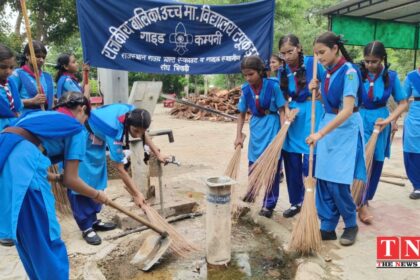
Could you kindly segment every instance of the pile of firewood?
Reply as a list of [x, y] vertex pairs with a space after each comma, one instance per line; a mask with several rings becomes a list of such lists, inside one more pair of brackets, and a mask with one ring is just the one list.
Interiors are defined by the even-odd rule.
[[[188, 97], [188, 101], [195, 103], [195, 104], [214, 109], [230, 115], [238, 115], [237, 105], [239, 101], [240, 97], [240, 87], [236, 87], [230, 90], [224, 90], [214, 89], [210, 90], [207, 96], [203, 95], [192, 95]], [[199, 120], [222, 121], [233, 121], [231, 119], [218, 115], [208, 112], [189, 106], [183, 104], [175, 103], [175, 107], [169, 113], [177, 118], [186, 119]]]

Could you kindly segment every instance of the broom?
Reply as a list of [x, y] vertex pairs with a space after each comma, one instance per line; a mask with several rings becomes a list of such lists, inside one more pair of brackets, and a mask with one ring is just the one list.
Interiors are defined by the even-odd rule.
[[[229, 162], [225, 170], [224, 175], [229, 177], [235, 180], [238, 178], [240, 165], [241, 157], [241, 153], [242, 149], [241, 145], [237, 145], [235, 149], [234, 153]], [[238, 196], [238, 192], [233, 185], [231, 188], [231, 200], [233, 201], [232, 206], [231, 213], [234, 215], [238, 210], [239, 205], [238, 204], [239, 200]], [[243, 139], [245, 140], [246, 136], [245, 134], [242, 134]]]
[[[278, 164], [278, 162], [283, 145], [289, 128], [291, 123], [290, 121], [286, 121], [274, 139], [266, 149], [263, 153], [251, 167], [248, 180], [248, 189], [245, 196], [242, 200], [245, 202], [254, 202], [259, 193], [261, 189], [264, 189], [266, 194], [270, 192], [272, 187], [272, 184], [276, 175]], [[298, 112], [298, 109], [293, 109], [290, 113], [290, 117], [294, 118]]]
[[170, 247], [172, 251], [176, 254], [181, 257], [186, 257], [190, 253], [194, 252], [199, 250], [195, 246], [187, 241], [181, 234], [177, 232], [175, 228], [171, 225], [161, 216], [159, 214], [156, 210], [149, 205], [145, 204], [142, 208], [150, 222], [168, 233], [172, 241]]
[[[31, 33], [30, 25], [26, 5], [26, 0], [20, 0], [22, 10], [22, 14], [24, 18], [27, 36], [30, 55], [31, 63], [34, 71], [37, 89], [40, 94], [44, 92], [41, 85], [40, 80], [37, 62], [36, 60]], [[52, 190], [55, 197], [56, 205], [56, 210], [66, 216], [67, 215], [72, 213], [71, 210], [70, 204], [67, 198], [66, 189], [59, 183], [57, 182], [52, 184]], [[50, 167], [50, 172], [58, 174], [56, 166]], [[41, 104], [40, 106], [42, 110], [46, 110], [44, 104]]]
[[[373, 158], [374, 153], [378, 136], [380, 132], [380, 126], [375, 126], [371, 136], [366, 146], [365, 151], [365, 158], [366, 156], [365, 162], [367, 173], [367, 183], [370, 180]], [[352, 196], [355, 203], [357, 207], [362, 206], [367, 191], [368, 185], [363, 181], [355, 179], [352, 186]]]
[[[305, 194], [300, 214], [297, 218], [297, 220], [293, 227], [289, 248], [299, 253], [307, 255], [313, 252], [319, 251], [321, 247], [321, 236], [320, 234], [318, 217], [315, 202], [314, 192], [315, 192], [316, 181], [313, 177], [313, 165], [314, 145], [313, 142], [310, 146], [309, 163], [308, 177], [304, 179], [305, 190]], [[315, 133], [315, 99], [317, 92], [316, 88], [312, 92], [311, 124], [311, 134]], [[313, 79], [316, 79], [317, 75], [317, 64], [318, 60], [315, 54], [314, 56], [313, 63]]]

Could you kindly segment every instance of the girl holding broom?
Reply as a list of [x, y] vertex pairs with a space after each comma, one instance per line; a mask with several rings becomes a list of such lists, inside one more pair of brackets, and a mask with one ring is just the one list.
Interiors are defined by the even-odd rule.
[[[390, 157], [390, 152], [391, 122], [397, 119], [403, 111], [405, 111], [408, 105], [405, 94], [401, 86], [397, 73], [389, 69], [385, 47], [380, 41], [374, 41], [365, 46], [364, 51], [364, 60], [361, 64], [361, 69], [362, 77], [365, 89], [362, 100], [360, 112], [363, 120], [364, 134], [365, 143], [367, 143], [373, 132], [375, 124], [381, 126], [381, 131], [376, 142], [375, 151], [366, 192], [363, 203], [360, 207], [358, 212], [360, 220], [364, 223], [370, 224], [373, 217], [369, 214], [368, 207], [368, 201], [372, 200], [376, 191], [382, 171], [384, 161], [385, 157]], [[391, 94], [399, 106], [390, 114], [386, 104]], [[378, 119], [384, 119], [379, 122]]]
[[[140, 193], [136, 184], [124, 167], [124, 160], [125, 156], [123, 152], [124, 142], [128, 145], [128, 141], [129, 135], [134, 138], [143, 138], [144, 141], [157, 156], [161, 162], [165, 162], [167, 157], [159, 152], [159, 150], [154, 144], [146, 132], [151, 123], [151, 116], [146, 110], [140, 109], [136, 109], [133, 105], [125, 104], [112, 104], [93, 110], [86, 124], [85, 139], [87, 148], [85, 157], [80, 165], [79, 172], [80, 177], [96, 189], [101, 191], [105, 189], [107, 185], [107, 171], [106, 148], [108, 146], [110, 153], [110, 158], [115, 165], [119, 175], [123, 181], [126, 189], [131, 195], [136, 205], [140, 207], [145, 203], [143, 195]], [[74, 217], [82, 233], [82, 236], [87, 243], [93, 245], [97, 245], [101, 244], [101, 237], [95, 232], [100, 231], [106, 231], [114, 229], [116, 225], [110, 222], [104, 222], [98, 219], [97, 215], [101, 210], [102, 205], [91, 198], [77, 192], [69, 190], [68, 195]]]
[[404, 83], [404, 88], [408, 98], [413, 96], [414, 100], [411, 104], [407, 115], [404, 122], [404, 135], [403, 140], [404, 162], [407, 175], [414, 188], [413, 192], [409, 195], [410, 199], [420, 199], [420, 132], [419, 134], [420, 128], [420, 68], [409, 72]]
[[[238, 106], [240, 113], [237, 124], [237, 135], [234, 143], [235, 147], [239, 145], [243, 146], [244, 139], [242, 132], [243, 127], [247, 110], [249, 109], [252, 115], [250, 121], [250, 136], [248, 152], [249, 167], [253, 164], [269, 145], [280, 130], [280, 118], [284, 113], [284, 107], [285, 101], [278, 84], [276, 80], [266, 78], [264, 62], [257, 56], [250, 56], [244, 58], [241, 63], [241, 70], [247, 82], [242, 85], [242, 92]], [[271, 191], [265, 196], [263, 206], [259, 214], [266, 217], [271, 217], [277, 202], [279, 193], [280, 173], [281, 165], [279, 161], [278, 167]]]
[[42, 92], [38, 92], [38, 90], [33, 67], [30, 58], [29, 43], [24, 48], [23, 55], [21, 59], [21, 67], [15, 70], [15, 71], [11, 78], [17, 86], [24, 106], [23, 113], [28, 111], [41, 110], [41, 105], [44, 104], [46, 110], [51, 110], [53, 106], [54, 96], [54, 89], [53, 80], [50, 74], [41, 70], [45, 62], [47, 51], [44, 45], [39, 41], [34, 40], [33, 43], [40, 79], [41, 87]]
[[[13, 239], [24, 267], [30, 279], [69, 279], [69, 263], [65, 245], [60, 237], [60, 230], [55, 211], [55, 200], [48, 180], [63, 181], [66, 186], [86, 196], [106, 204], [108, 200], [105, 194], [90, 187], [78, 176], [79, 161], [83, 159], [85, 151], [85, 141], [83, 131], [83, 124], [86, 120], [90, 112], [90, 103], [82, 94], [70, 92], [60, 98], [56, 111], [39, 111], [28, 114], [19, 118], [17, 122], [3, 130], [0, 134], [0, 238], [9, 238]], [[53, 163], [64, 160], [64, 175], [47, 173], [48, 167]]]
[[[350, 186], [355, 178], [364, 181], [366, 177], [363, 137], [363, 126], [362, 119], [358, 110], [359, 98], [363, 89], [360, 80], [360, 74], [352, 64], [341, 37], [331, 32], [325, 32], [314, 41], [314, 51], [320, 62], [327, 70], [321, 78], [321, 90], [325, 113], [321, 120], [318, 132], [310, 135], [306, 140], [307, 144], [317, 143], [317, 156], [315, 174], [317, 179], [316, 196], [316, 204], [321, 224], [321, 234], [322, 240], [336, 240], [337, 238], [335, 230], [341, 215], [344, 221], [345, 229], [339, 240], [342, 245], [351, 245], [355, 242], [358, 230], [356, 219], [356, 206], [351, 195]], [[317, 89], [320, 82], [316, 79], [310, 82], [310, 89]]]
[[[60, 55], [57, 59], [57, 63], [55, 67], [57, 71], [55, 79], [57, 86], [56, 98], [60, 98], [62, 94], [68, 91], [80, 92], [84, 93], [87, 98], [91, 97], [90, 96], [90, 91], [89, 84], [85, 82], [82, 88], [80, 85], [76, 75], [79, 69], [77, 60], [73, 54], [64, 53]], [[83, 67], [83, 71], [89, 71], [89, 66], [84, 63]]]
[[[308, 168], [309, 148], [305, 141], [306, 137], [310, 134], [311, 102], [311, 93], [307, 86], [312, 78], [313, 61], [313, 57], [304, 56], [303, 51], [298, 38], [293, 33], [280, 38], [279, 43], [279, 51], [286, 64], [279, 72], [280, 87], [283, 94], [288, 100], [286, 107], [286, 119], [291, 109], [299, 108], [299, 111], [289, 128], [283, 148], [282, 155], [285, 165], [286, 179], [291, 207], [284, 212], [283, 216], [287, 218], [293, 217], [300, 212], [305, 190], [304, 187], [303, 176], [308, 176]], [[315, 130], [316, 131], [323, 112], [322, 103], [317, 99], [315, 117], [316, 121]], [[321, 77], [324, 71], [322, 66], [319, 63], [317, 76]]]
[[[19, 93], [15, 84], [9, 80], [9, 77], [12, 73], [16, 63], [14, 53], [7, 47], [1, 44], [0, 45], [0, 131], [1, 131], [15, 121], [20, 113], [23, 106], [19, 96]], [[13, 239], [0, 239], [0, 244], [6, 246], [13, 246]]]

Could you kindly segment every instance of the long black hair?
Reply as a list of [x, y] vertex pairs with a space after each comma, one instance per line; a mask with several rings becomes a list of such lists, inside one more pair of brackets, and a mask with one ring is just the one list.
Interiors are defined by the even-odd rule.
[[[384, 61], [384, 69], [382, 77], [385, 87], [389, 87], [389, 74], [388, 72], [390, 65], [387, 61], [387, 53], [385, 47], [383, 43], [379, 41], [374, 41], [367, 44], [364, 48], [364, 56], [368, 56], [371, 55], [380, 59]], [[362, 61], [361, 64], [361, 70], [363, 81], [366, 81], [368, 73], [368, 70], [364, 61]]]
[[[306, 85], [306, 71], [304, 63], [304, 54], [302, 48], [301, 49], [298, 54], [299, 54], [298, 68], [296, 72], [296, 76], [298, 81], [298, 87], [303, 89]], [[293, 46], [296, 47], [301, 47], [300, 42], [297, 36], [293, 34], [287, 34], [289, 35], [282, 36], [279, 40], [278, 48], [280, 49], [284, 44], [288, 43]], [[288, 81], [287, 72], [285, 67], [284, 66], [281, 72], [280, 88], [281, 88], [283, 92], [288, 92]]]
[[314, 43], [320, 43], [326, 45], [327, 47], [331, 49], [336, 45], [338, 46], [339, 50], [344, 58], [349, 62], [353, 63], [353, 59], [350, 56], [345, 48], [344, 44], [344, 40], [343, 40], [341, 35], [337, 35], [333, 32], [328, 31], [322, 34], [318, 37], [316, 39]]
[[15, 56], [12, 50], [6, 46], [2, 44], [0, 44], [0, 61], [1, 61], [12, 58]]
[[[42, 54], [46, 56], [47, 54], [47, 50], [43, 43], [39, 41], [35, 40], [32, 41], [35, 54]], [[26, 64], [27, 60], [26, 56], [29, 55], [30, 55], [29, 44], [30, 43], [27, 43], [24, 48], [23, 51], [20, 61], [20, 67], [24, 66]]]
[[63, 74], [63, 73], [67, 71], [65, 68], [66, 65], [67, 67], [70, 61], [70, 57], [74, 54], [64, 53], [62, 55], [61, 53], [57, 59], [57, 62], [55, 68], [57, 71], [55, 77], [55, 82], [57, 83], [60, 78]]
[[262, 79], [267, 77], [266, 68], [264, 63], [262, 59], [258, 56], [249, 56], [242, 59], [240, 67], [241, 71], [242, 71], [245, 69], [251, 69], [257, 71], [257, 72], [261, 78]]

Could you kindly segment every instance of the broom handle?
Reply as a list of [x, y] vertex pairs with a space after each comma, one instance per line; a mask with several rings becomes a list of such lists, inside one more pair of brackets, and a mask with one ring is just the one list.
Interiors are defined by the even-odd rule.
[[150, 222], [139, 216], [124, 208], [116, 203], [112, 201], [109, 201], [107, 205], [108, 205], [117, 210], [123, 213], [137, 221], [145, 225], [161, 235], [163, 237], [167, 237], [168, 235], [168, 233], [152, 224]]
[[[315, 131], [315, 98], [317, 93], [317, 89], [312, 90], [311, 119], [311, 133], [312, 135]], [[309, 163], [308, 177], [313, 177], [313, 163], [314, 147], [314, 143], [310, 144]], [[313, 61], [313, 79], [317, 79], [317, 64], [318, 60], [316, 55], [314, 52]]]
[[[34, 51], [32, 38], [30, 26], [29, 19], [26, 6], [26, 0], [20, 0], [22, 10], [22, 14], [24, 18], [28, 41], [28, 43], [30, 54], [31, 63], [34, 71], [37, 87], [38, 93], [40, 93], [44, 94], [40, 81], [38, 67], [35, 55], [35, 51]], [[41, 104], [40, 106], [42, 110], [46, 110], [44, 104]]]

